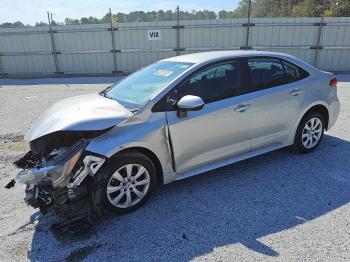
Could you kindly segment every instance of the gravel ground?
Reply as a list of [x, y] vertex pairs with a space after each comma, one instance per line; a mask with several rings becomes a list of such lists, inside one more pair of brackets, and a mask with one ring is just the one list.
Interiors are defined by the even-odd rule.
[[[59, 219], [54, 213], [43, 216], [23, 203], [23, 188], [19, 185], [9, 191], [3, 188], [16, 172], [11, 162], [26, 151], [27, 145], [22, 141], [22, 137], [38, 114], [55, 101], [70, 96], [101, 90], [116, 79], [110, 78], [92, 79], [6, 80], [0, 82], [0, 113], [1, 124], [0, 133], [0, 261], [63, 261], [95, 260], [118, 261], [254, 261], [260, 260], [283, 261], [349, 261], [350, 249], [350, 83], [339, 83], [338, 93], [342, 106], [337, 123], [325, 136], [321, 145], [314, 153], [306, 155], [297, 154], [287, 149], [280, 150], [165, 186], [157, 191], [144, 207], [133, 213], [121, 216], [110, 217], [95, 225], [91, 231], [77, 237], [57, 237], [49, 230], [49, 226]], [[339, 78], [349, 82], [349, 75]]]

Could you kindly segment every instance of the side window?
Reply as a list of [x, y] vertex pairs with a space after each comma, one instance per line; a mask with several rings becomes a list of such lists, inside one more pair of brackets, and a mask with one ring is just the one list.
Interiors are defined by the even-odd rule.
[[225, 63], [209, 67], [198, 73], [193, 76], [182, 85], [178, 90], [178, 92], [181, 97], [187, 95], [193, 95], [201, 97], [204, 101], [204, 102], [208, 103], [220, 100], [238, 95], [241, 93], [243, 84], [242, 75], [239, 68], [239, 61], [233, 61], [231, 62]]
[[309, 76], [308, 72], [301, 68], [296, 65], [293, 64], [282, 59], [283, 67], [284, 65], [286, 83], [289, 83], [297, 81], [305, 78], [308, 76]]
[[276, 86], [281, 85], [285, 83], [284, 78], [284, 72], [283, 67], [279, 59], [271, 58], [251, 58], [247, 60], [250, 70], [250, 74], [252, 83], [254, 90], [260, 90]]

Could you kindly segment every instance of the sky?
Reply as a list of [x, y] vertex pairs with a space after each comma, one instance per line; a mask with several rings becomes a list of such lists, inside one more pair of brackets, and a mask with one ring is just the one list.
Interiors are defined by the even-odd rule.
[[150, 11], [163, 9], [164, 10], [175, 10], [176, 6], [179, 5], [181, 10], [187, 11], [208, 9], [215, 11], [219, 11], [223, 9], [228, 10], [232, 10], [237, 7], [239, 0], [174, 0], [167, 0], [163, 1], [159, 0], [105, 0], [101, 1], [95, 0], [0, 0], [0, 23], [20, 21], [26, 24], [34, 24], [39, 21], [47, 22], [47, 11], [53, 12], [53, 19], [59, 22], [63, 22], [65, 18], [78, 18], [91, 16], [100, 18], [108, 12], [108, 8], [111, 8], [113, 13], [122, 12], [127, 13], [131, 11]]

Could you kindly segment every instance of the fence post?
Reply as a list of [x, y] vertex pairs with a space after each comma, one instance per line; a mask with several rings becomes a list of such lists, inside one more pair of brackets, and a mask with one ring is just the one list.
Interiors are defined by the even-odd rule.
[[59, 68], [59, 64], [58, 60], [57, 53], [55, 45], [54, 37], [52, 27], [52, 22], [50, 18], [50, 14], [51, 13], [47, 12], [49, 25], [49, 31], [51, 40], [52, 48], [52, 52], [54, 57], [55, 69], [56, 70], [55, 74], [60, 74]]
[[176, 55], [179, 56], [180, 54], [180, 17], [179, 4], [176, 9], [176, 17], [177, 21], [176, 30]]
[[0, 53], [0, 72], [1, 78], [5, 78], [5, 74], [2, 62], [1, 55]]
[[116, 52], [115, 43], [114, 30], [112, 18], [111, 8], [109, 8], [110, 27], [111, 34], [112, 46], [113, 59], [114, 69], [113, 73], [117, 73], [117, 67]]
[[248, 19], [247, 24], [246, 37], [246, 41], [245, 46], [248, 47], [249, 47], [249, 40], [250, 30], [250, 26], [251, 10], [251, 0], [249, 0], [248, 6], [247, 19]]
[[318, 65], [319, 58], [320, 54], [320, 49], [323, 49], [322, 45], [321, 47], [321, 43], [323, 32], [323, 28], [325, 24], [324, 22], [325, 8], [326, 4], [326, 0], [323, 0], [322, 14], [320, 23], [318, 25], [319, 28], [317, 37], [317, 41], [315, 49], [314, 66], [317, 67]]

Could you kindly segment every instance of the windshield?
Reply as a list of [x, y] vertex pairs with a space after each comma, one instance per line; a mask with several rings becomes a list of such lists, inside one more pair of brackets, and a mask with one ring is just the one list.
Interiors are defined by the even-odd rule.
[[137, 109], [143, 105], [156, 93], [165, 87], [174, 79], [192, 65], [192, 63], [187, 63], [167, 61], [161, 61], [150, 65], [138, 71], [127, 77], [120, 82], [113, 85], [101, 93], [109, 98], [116, 100], [128, 109]]

